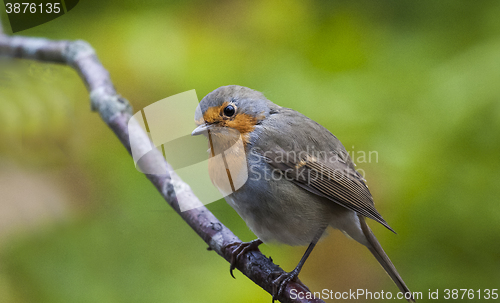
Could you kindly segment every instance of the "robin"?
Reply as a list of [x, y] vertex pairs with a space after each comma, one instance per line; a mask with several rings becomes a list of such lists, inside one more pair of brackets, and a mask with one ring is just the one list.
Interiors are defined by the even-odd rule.
[[[290, 245], [309, 245], [295, 269], [290, 272], [279, 275], [274, 282], [276, 291], [272, 300], [284, 291], [286, 284], [297, 277], [306, 260], [328, 226], [338, 229], [369, 249], [409, 302], [414, 302], [412, 295], [391, 261], [366, 223], [365, 218], [373, 219], [394, 232], [375, 208], [372, 196], [362, 177], [356, 170], [352, 161], [341, 142], [328, 130], [316, 122], [296, 111], [276, 105], [259, 92], [246, 87], [232, 85], [220, 87], [201, 99], [195, 118], [197, 126], [192, 135], [203, 134], [209, 138], [209, 174], [213, 183], [223, 194], [228, 204], [234, 208], [258, 239], [245, 243], [234, 243], [233, 258], [230, 269], [232, 274], [237, 259], [249, 250], [256, 249], [261, 244], [275, 241]], [[223, 161], [210, 161], [217, 158]]]

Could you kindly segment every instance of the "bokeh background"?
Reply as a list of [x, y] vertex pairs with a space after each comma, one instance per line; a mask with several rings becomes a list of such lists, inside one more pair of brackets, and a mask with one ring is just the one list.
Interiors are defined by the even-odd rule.
[[[220, 85], [239, 84], [263, 91], [275, 104], [296, 109], [330, 129], [354, 155], [375, 150], [379, 158], [368, 163], [353, 157], [365, 174], [379, 210], [398, 234], [394, 235], [374, 222], [368, 222], [412, 291], [428, 292], [438, 289], [441, 300], [445, 289], [474, 288], [477, 297], [477, 289], [500, 289], [500, 74], [500, 2], [492, 0], [414, 1], [286, 1], [268, 0], [246, 1], [88, 1], [81, 1], [71, 12], [50, 22], [17, 34], [58, 39], [84, 39], [93, 45], [119, 91], [137, 110], [168, 96], [196, 88], [199, 99]], [[229, 263], [206, 249], [207, 245], [173, 212], [143, 175], [136, 170], [127, 152], [95, 113], [90, 112], [88, 92], [74, 71], [68, 67], [2, 58], [0, 70], [0, 302], [268, 302], [272, 297], [238, 272], [235, 280], [229, 276]], [[367, 249], [334, 231], [313, 252], [299, 277], [313, 290], [347, 291], [360, 288], [372, 291], [398, 291]], [[207, 206], [244, 241], [255, 237], [231, 208], [222, 199]], [[306, 248], [264, 244], [260, 249], [286, 270], [292, 270]], [[9, 33], [6, 15], [2, 13], [2, 23]]]

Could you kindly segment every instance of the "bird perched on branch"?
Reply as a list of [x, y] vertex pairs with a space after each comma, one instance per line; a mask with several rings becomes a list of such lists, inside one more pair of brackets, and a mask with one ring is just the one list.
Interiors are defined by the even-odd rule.
[[201, 99], [195, 118], [198, 126], [191, 135], [205, 134], [209, 139], [210, 154], [209, 165], [210, 178], [258, 239], [247, 243], [233, 243], [231, 274], [237, 259], [249, 250], [256, 249], [261, 243], [275, 241], [290, 245], [309, 245], [302, 258], [294, 270], [279, 275], [274, 281], [276, 291], [272, 297], [280, 296], [289, 282], [297, 277], [305, 261], [328, 226], [341, 230], [345, 234], [368, 248], [385, 270], [409, 302], [414, 302], [412, 295], [391, 261], [366, 223], [366, 217], [375, 220], [394, 232], [374, 207], [372, 196], [341, 142], [326, 128], [296, 111], [276, 105], [259, 92], [246, 87], [233, 85], [220, 87]]

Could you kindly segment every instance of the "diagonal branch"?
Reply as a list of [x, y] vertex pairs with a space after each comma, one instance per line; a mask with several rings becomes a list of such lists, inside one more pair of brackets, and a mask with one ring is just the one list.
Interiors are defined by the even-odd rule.
[[[128, 122], [133, 111], [127, 100], [118, 95], [112, 83], [108, 72], [99, 61], [92, 47], [84, 41], [60, 41], [38, 38], [5, 35], [0, 26], [0, 56], [34, 60], [45, 62], [65, 64], [74, 68], [83, 80], [90, 94], [92, 110], [98, 112], [103, 120], [114, 132], [126, 149], [131, 153], [129, 136], [134, 137], [146, 144], [150, 144], [147, 134], [139, 126], [128, 128]], [[160, 153], [152, 151], [141, 159], [142, 165], [166, 168], [165, 173], [156, 175], [150, 174], [146, 175], [167, 202], [208, 245], [213, 250], [229, 262], [231, 258], [231, 249], [224, 249], [228, 244], [241, 241], [226, 227], [204, 206], [181, 212], [178, 205], [178, 199], [191, 200], [194, 206], [201, 203], [191, 190], [188, 184], [184, 183], [173, 171]], [[284, 271], [258, 251], [251, 251], [238, 260], [235, 267], [255, 283], [271, 294], [273, 293], [272, 273]], [[289, 283], [281, 296], [277, 298], [282, 302], [324, 302], [318, 299], [300, 299], [292, 293], [309, 292], [308, 288], [299, 281]]]

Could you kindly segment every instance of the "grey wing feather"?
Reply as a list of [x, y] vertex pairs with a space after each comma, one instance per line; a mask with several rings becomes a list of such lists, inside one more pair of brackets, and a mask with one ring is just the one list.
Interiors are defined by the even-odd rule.
[[277, 147], [265, 153], [264, 156], [267, 163], [272, 167], [280, 171], [300, 187], [310, 192], [328, 199], [359, 214], [372, 219], [380, 223], [393, 232], [395, 232], [382, 217], [375, 208], [372, 196], [361, 175], [349, 166], [342, 157], [330, 157], [330, 160], [319, 158], [309, 154], [299, 155], [288, 153], [279, 147]]

